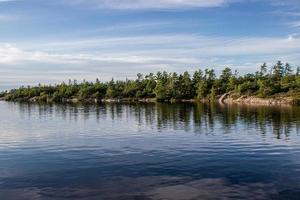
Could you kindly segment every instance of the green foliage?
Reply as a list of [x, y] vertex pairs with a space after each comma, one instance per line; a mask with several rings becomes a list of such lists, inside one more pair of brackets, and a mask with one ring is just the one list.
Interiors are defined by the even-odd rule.
[[[155, 98], [160, 101], [182, 99], [204, 98], [213, 100], [218, 95], [231, 91], [235, 91], [237, 95], [249, 94], [264, 97], [284, 92], [288, 92], [292, 94], [300, 92], [300, 67], [294, 68], [288, 63], [284, 64], [278, 61], [270, 70], [265, 62], [261, 67], [259, 71], [253, 74], [246, 74], [242, 76], [238, 76], [236, 71], [234, 74], [230, 68], [225, 68], [218, 78], [213, 69], [198, 70], [194, 72], [192, 76], [187, 71], [182, 74], [162, 72], [159, 72], [155, 75], [152, 73], [145, 75], [138, 73], [135, 80], [116, 81], [112, 80], [108, 82], [101, 82], [98, 78], [94, 83], [85, 81], [78, 83], [77, 80], [69, 80], [67, 85], [64, 83], [52, 86], [40, 85], [33, 87], [23, 87], [0, 94], [0, 97], [13, 101], [26, 101], [34, 99], [38, 101], [53, 102], [63, 102], [69, 99], [76, 98], [81, 101], [108, 98]], [[292, 69], [296, 69], [294, 73]]]
[[213, 101], [215, 100], [216, 94], [216, 89], [213, 87], [212, 86], [210, 93], [210, 100]]
[[167, 93], [166, 89], [165, 84], [162, 80], [158, 80], [156, 86], [154, 90], [154, 93], [157, 99], [160, 100], [164, 100], [169, 98], [167, 94]]
[[262, 64], [264, 65], [261, 65], [259, 74], [260, 78], [263, 78], [267, 73], [268, 68], [266, 63]]
[[192, 81], [188, 72], [187, 71], [182, 74], [184, 75], [180, 75], [179, 78], [178, 90], [179, 92], [178, 96], [175, 97], [183, 99], [189, 99], [194, 97], [194, 87]]
[[208, 93], [208, 89], [209, 90], [207, 82], [204, 80], [202, 80], [198, 82], [196, 86], [196, 90], [197, 98], [202, 99], [200, 98], [204, 98]]
[[240, 96], [242, 93], [242, 87], [243, 86], [239, 85], [235, 87], [235, 92], [238, 93], [236, 94]]
[[296, 76], [299, 76], [300, 74], [300, 66], [298, 66], [296, 72]]
[[237, 78], [235, 76], [231, 76], [229, 79], [228, 84], [227, 82], [226, 92], [232, 91], [235, 90], [236, 87], [238, 83]]

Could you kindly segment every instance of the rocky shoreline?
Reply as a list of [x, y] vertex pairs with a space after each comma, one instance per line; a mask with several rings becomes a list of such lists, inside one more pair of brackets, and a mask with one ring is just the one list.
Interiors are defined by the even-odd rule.
[[236, 97], [236, 94], [232, 92], [230, 92], [221, 96], [218, 101], [223, 104], [230, 104], [234, 103], [238, 104], [257, 105], [262, 105], [266, 106], [271, 105], [288, 105], [299, 104], [299, 99], [298, 102], [295, 98], [287, 96], [281, 96], [264, 98], [260, 98], [255, 96], [251, 96], [243, 95], [239, 97]]
[[237, 99], [228, 99], [227, 98], [226, 103], [230, 103], [247, 104], [264, 105], [287, 105], [296, 104], [295, 100], [293, 98], [289, 97], [268, 98], [262, 98], [242, 96], [243, 97], [241, 97]]

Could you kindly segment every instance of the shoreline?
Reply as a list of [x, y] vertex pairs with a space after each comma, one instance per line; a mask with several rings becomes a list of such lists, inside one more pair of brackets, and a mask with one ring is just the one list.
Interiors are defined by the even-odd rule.
[[[92, 104], [103, 103], [139, 103], [137, 102], [144, 103], [154, 103], [158, 102], [165, 103], [207, 103], [212, 102], [209, 98], [197, 99], [178, 99], [162, 100], [158, 100], [155, 98], [112, 98], [102, 99], [90, 98], [86, 99], [72, 98], [65, 98], [58, 102], [54, 101], [43, 101], [38, 99], [38, 97], [34, 97], [29, 99], [25, 98], [20, 98], [13, 100], [6, 100], [5, 97], [0, 97], [0, 101], [15, 102], [39, 103], [69, 103], [73, 104], [82, 103]], [[234, 98], [232, 93], [228, 93], [217, 97], [213, 102], [218, 102], [219, 103], [225, 105], [236, 104], [241, 105], [274, 106], [278, 105], [279, 106], [296, 105], [300, 105], [300, 101], [291, 97], [287, 96], [275, 97], [261, 98], [254, 96], [249, 96], [243, 95], [237, 98]]]

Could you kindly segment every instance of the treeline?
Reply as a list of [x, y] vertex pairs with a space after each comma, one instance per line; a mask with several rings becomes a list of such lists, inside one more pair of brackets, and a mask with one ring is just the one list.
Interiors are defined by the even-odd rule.
[[268, 67], [265, 62], [261, 67], [259, 71], [241, 76], [235, 70], [234, 72], [229, 68], [225, 68], [218, 77], [213, 69], [197, 70], [192, 75], [187, 72], [180, 74], [175, 73], [159, 72], [155, 74], [151, 73], [146, 75], [137, 74], [137, 80], [131, 80], [119, 81], [112, 80], [108, 82], [102, 82], [98, 79], [94, 82], [84, 81], [80, 83], [71, 80], [67, 83], [63, 83], [56, 85], [41, 85], [34, 87], [23, 87], [6, 92], [0, 95], [9, 101], [26, 100], [34, 99], [39, 101], [56, 102], [61, 102], [66, 100], [75, 98], [82, 101], [93, 99], [111, 99], [134, 98], [138, 99], [147, 98], [155, 98], [160, 101], [182, 99], [215, 99], [215, 97], [230, 91], [235, 91], [237, 95], [251, 95], [261, 97], [267, 97], [282, 93], [287, 93], [291, 95], [298, 95], [300, 92], [300, 66], [295, 70], [288, 63], [284, 64], [279, 60], [274, 66]]

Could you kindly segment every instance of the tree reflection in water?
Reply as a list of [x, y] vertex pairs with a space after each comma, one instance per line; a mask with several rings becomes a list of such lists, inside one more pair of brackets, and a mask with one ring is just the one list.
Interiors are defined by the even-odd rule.
[[169, 129], [190, 131], [192, 129], [197, 133], [213, 133], [215, 128], [221, 126], [225, 134], [229, 134], [234, 127], [242, 124], [253, 128], [263, 136], [268, 132], [271, 132], [279, 139], [283, 138], [288, 139], [293, 128], [295, 128], [299, 134], [300, 123], [295, 123], [300, 121], [300, 107], [295, 106], [264, 106], [242, 105], [225, 105], [215, 104], [193, 103], [179, 103], [175, 104], [163, 103], [133, 103], [123, 104], [117, 103], [93, 105], [55, 104], [40, 104], [18, 103], [18, 107], [21, 113], [26, 114], [30, 116], [32, 112], [37, 112], [41, 118], [45, 115], [49, 116], [53, 115], [60, 116], [64, 119], [77, 121], [79, 117], [83, 117], [84, 120], [88, 120], [91, 116], [101, 123], [101, 118], [106, 117], [116, 120], [132, 117], [140, 125], [146, 125], [161, 131], [165, 129]]

